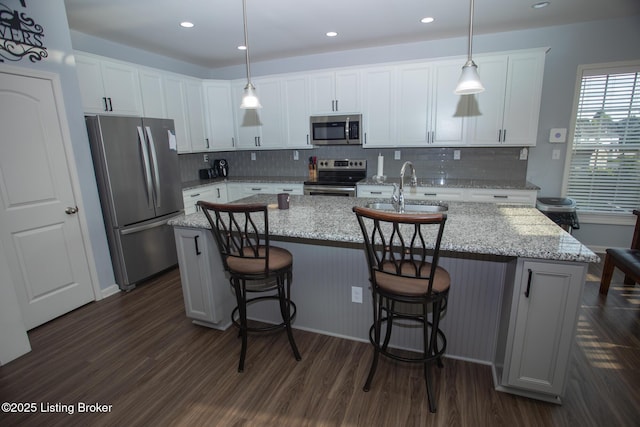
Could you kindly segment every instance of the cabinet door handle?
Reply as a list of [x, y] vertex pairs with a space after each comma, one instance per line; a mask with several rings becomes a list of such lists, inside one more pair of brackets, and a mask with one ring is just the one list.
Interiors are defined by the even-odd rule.
[[200, 249], [199, 251], [198, 240], [199, 236], [197, 234], [194, 238], [195, 245], [196, 255], [200, 255], [201, 253]]
[[104, 105], [104, 111], [108, 111], [108, 107], [107, 98], [105, 97], [101, 98], [103, 99]]
[[498, 136], [498, 142], [501, 142], [502, 130], [503, 129], [499, 129]]
[[262, 189], [260, 188], [251, 188], [252, 191], [259, 191]]
[[217, 198], [221, 198], [220, 188], [216, 188], [217, 192]]
[[200, 193], [198, 193], [190, 195], [191, 198], [200, 196]]
[[293, 189], [291, 189], [283, 188], [283, 190], [282, 188], [283, 192], [293, 192]]
[[335, 100], [332, 100], [332, 111], [335, 111]]
[[108, 99], [109, 105], [109, 111], [113, 112], [111, 111], [113, 111], [112, 101], [111, 97], [106, 98]]
[[527, 287], [525, 293], [525, 297], [528, 298], [529, 298], [531, 285], [532, 279], [532, 270], [530, 269], [528, 269], [528, 278]]
[[236, 138], [232, 137], [232, 147], [235, 147], [235, 139]]
[[306, 135], [307, 145], [310, 145], [310, 141], [309, 134]]
[[207, 149], [208, 149], [210, 148], [209, 139], [207, 138], [205, 138], [206, 144]]
[[506, 131], [508, 130], [504, 129], [503, 130], [503, 141], [501, 142], [506, 142]]

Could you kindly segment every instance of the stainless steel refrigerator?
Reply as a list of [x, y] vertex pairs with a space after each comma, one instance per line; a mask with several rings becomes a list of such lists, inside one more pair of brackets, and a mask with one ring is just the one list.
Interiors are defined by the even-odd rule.
[[133, 289], [137, 283], [178, 263], [172, 227], [167, 225], [168, 220], [183, 213], [183, 203], [179, 165], [173, 120], [114, 116], [87, 116], [86, 121], [107, 235], [116, 281], [120, 288], [127, 291]]

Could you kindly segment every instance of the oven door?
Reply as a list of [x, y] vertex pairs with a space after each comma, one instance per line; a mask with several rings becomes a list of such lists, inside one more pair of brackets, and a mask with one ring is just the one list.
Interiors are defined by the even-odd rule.
[[314, 196], [333, 196], [356, 197], [356, 186], [342, 186], [320, 185], [304, 185], [304, 194]]

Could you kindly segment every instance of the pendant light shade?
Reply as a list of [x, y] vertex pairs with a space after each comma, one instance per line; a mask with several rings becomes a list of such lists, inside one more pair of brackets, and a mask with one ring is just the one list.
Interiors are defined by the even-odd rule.
[[462, 68], [462, 73], [454, 92], [455, 94], [462, 95], [469, 95], [483, 92], [485, 89], [481, 82], [477, 71], [477, 67], [472, 58], [473, 19], [474, 7], [474, 0], [470, 0], [470, 13], [469, 28], [468, 51], [468, 56], [467, 61]]
[[245, 57], [246, 65], [247, 83], [245, 87], [240, 107], [242, 109], [258, 109], [262, 107], [255, 92], [255, 88], [251, 82], [250, 73], [249, 47], [248, 40], [247, 18], [246, 7], [246, 0], [243, 0], [243, 13], [244, 35]]

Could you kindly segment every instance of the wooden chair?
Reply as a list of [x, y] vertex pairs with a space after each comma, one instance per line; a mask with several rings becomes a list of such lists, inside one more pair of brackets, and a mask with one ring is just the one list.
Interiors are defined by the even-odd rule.
[[636, 223], [630, 249], [622, 248], [607, 248], [599, 292], [603, 295], [607, 295], [615, 266], [619, 268], [625, 275], [624, 281], [625, 285], [633, 285], [640, 282], [640, 211], [634, 210], [633, 212], [636, 216]]
[[[368, 263], [373, 300], [374, 320], [369, 332], [371, 342], [374, 348], [373, 358], [364, 389], [369, 392], [380, 354], [396, 360], [423, 364], [424, 374], [430, 411], [436, 412], [436, 404], [430, 377], [430, 365], [435, 362], [442, 368], [442, 356], [446, 348], [446, 337], [439, 327], [440, 317], [446, 306], [450, 283], [449, 272], [438, 266], [439, 250], [447, 214], [406, 214], [386, 212], [360, 207], [353, 207], [364, 237], [366, 257]], [[423, 336], [423, 352], [416, 357], [409, 356], [389, 347], [393, 326], [415, 322], [421, 327]], [[386, 330], [383, 339], [381, 335], [383, 324]]]
[[[290, 298], [290, 290], [292, 279], [292, 255], [288, 250], [270, 245], [267, 208], [265, 204], [219, 204], [197, 201], [209, 222], [222, 259], [223, 266], [227, 272], [237, 300], [237, 305], [231, 315], [232, 321], [239, 329], [242, 342], [238, 371], [243, 373], [247, 347], [247, 332], [258, 332], [285, 329], [295, 358], [299, 361], [301, 357], [293, 337], [291, 325], [296, 313], [296, 307]], [[282, 323], [273, 325], [249, 327], [247, 319], [247, 305], [267, 300], [278, 300]], [[251, 298], [247, 298], [249, 293], [259, 293], [264, 295]]]

